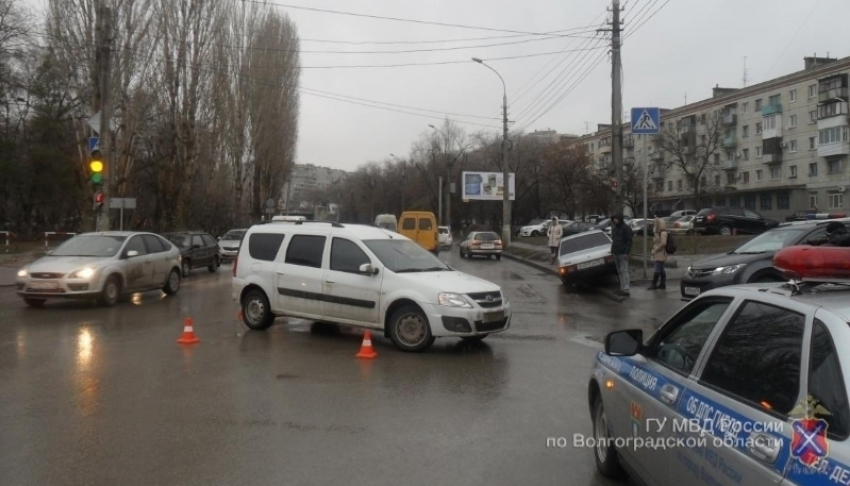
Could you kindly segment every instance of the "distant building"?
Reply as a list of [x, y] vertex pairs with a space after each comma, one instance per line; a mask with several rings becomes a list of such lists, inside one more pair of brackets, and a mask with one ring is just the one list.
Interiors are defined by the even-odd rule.
[[551, 144], [562, 142], [571, 142], [579, 139], [579, 135], [565, 134], [558, 134], [556, 130], [542, 130], [540, 131], [536, 130], [533, 132], [523, 135], [524, 138], [537, 141], [542, 143]]
[[344, 170], [318, 166], [311, 164], [295, 164], [293, 168], [288, 182], [284, 187], [281, 204], [282, 208], [286, 209], [287, 201], [291, 201], [290, 209], [311, 210], [315, 202], [307, 199], [317, 190], [325, 189], [340, 181], [348, 175]]

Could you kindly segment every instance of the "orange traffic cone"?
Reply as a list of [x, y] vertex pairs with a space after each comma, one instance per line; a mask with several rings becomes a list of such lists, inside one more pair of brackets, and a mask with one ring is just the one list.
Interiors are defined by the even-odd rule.
[[371, 338], [371, 334], [369, 330], [365, 330], [364, 336], [360, 351], [356, 355], [357, 358], [372, 359], [376, 358], [377, 354], [374, 350], [372, 346]]
[[193, 328], [193, 320], [191, 317], [187, 317], [184, 321], [184, 327], [182, 336], [177, 340], [178, 343], [183, 344], [194, 344], [200, 342], [199, 338], [195, 334]]

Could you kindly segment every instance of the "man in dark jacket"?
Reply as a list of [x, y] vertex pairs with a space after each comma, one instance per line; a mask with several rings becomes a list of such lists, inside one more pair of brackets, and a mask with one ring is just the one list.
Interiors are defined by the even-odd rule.
[[827, 225], [826, 231], [827, 235], [827, 243], [821, 246], [838, 247], [850, 247], [850, 231], [845, 224], [837, 221], [833, 221]]
[[629, 256], [631, 249], [633, 237], [633, 232], [629, 225], [625, 223], [622, 213], [612, 216], [611, 224], [612, 232], [611, 230], [612, 245], [611, 250], [617, 270], [620, 284], [620, 288], [619, 295], [628, 297], [630, 294], [629, 269]]

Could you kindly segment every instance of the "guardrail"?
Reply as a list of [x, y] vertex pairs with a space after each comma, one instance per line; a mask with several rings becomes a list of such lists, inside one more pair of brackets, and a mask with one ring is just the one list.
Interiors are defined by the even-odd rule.
[[78, 234], [74, 232], [46, 232], [44, 233], [45, 237], [45, 250], [46, 252], [49, 248], [49, 239], [50, 235], [64, 235], [69, 236], [67, 235], [74, 236]]
[[0, 234], [3, 234], [5, 237], [5, 253], [9, 253], [10, 241], [10, 236], [11, 238], [15, 238], [17, 237], [14, 233], [7, 231], [0, 231]]

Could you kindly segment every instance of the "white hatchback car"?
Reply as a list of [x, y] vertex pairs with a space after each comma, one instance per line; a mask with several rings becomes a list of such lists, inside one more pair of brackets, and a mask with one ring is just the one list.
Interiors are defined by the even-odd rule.
[[490, 334], [507, 330], [510, 325], [511, 307], [498, 285], [452, 269], [413, 241], [401, 235], [375, 227], [325, 222], [304, 221], [291, 223], [276, 223], [254, 226], [246, 234], [233, 267], [233, 299], [241, 304], [244, 322], [249, 328], [259, 330], [269, 328], [277, 316], [291, 316], [331, 322], [383, 331], [400, 350], [415, 352], [423, 351], [432, 345], [436, 337], [457, 337], [467, 340], [481, 340]]

